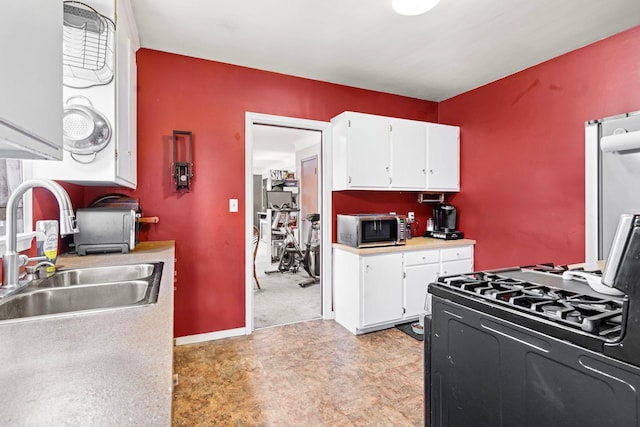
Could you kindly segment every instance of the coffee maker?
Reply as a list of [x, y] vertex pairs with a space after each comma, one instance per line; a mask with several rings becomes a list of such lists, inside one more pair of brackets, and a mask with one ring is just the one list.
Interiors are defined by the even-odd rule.
[[446, 240], [463, 239], [463, 233], [457, 230], [457, 212], [455, 207], [445, 202], [443, 203], [438, 203], [433, 209], [434, 230], [425, 232], [425, 237], [437, 238]]

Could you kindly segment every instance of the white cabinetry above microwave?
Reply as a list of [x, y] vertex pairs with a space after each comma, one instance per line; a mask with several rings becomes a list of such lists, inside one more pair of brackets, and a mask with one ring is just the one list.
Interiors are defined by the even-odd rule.
[[53, 159], [58, 160], [62, 157], [62, 2], [47, 0], [4, 0], [0, 8], [0, 52], [2, 52], [2, 62], [0, 75], [0, 158], [37, 159]]
[[[139, 40], [130, 0], [88, 0], [81, 3], [72, 2], [65, 4], [64, 19], [65, 38], [74, 37], [78, 27], [87, 28], [86, 32], [91, 32], [88, 43], [103, 43], [105, 55], [102, 68], [92, 69], [75, 67], [75, 62], [68, 59], [69, 54], [65, 52], [63, 97], [64, 109], [64, 148], [61, 162], [32, 161], [25, 164], [25, 175], [32, 177], [42, 177], [85, 185], [118, 185], [135, 188], [137, 183], [136, 122], [136, 52], [139, 47]], [[99, 124], [104, 127], [104, 135], [109, 135], [106, 143], [98, 143], [93, 135], [85, 136], [78, 129], [96, 129]], [[77, 121], [86, 112], [97, 119], [87, 121], [87, 126], [79, 126]], [[86, 46], [86, 51], [91, 51], [92, 46]], [[86, 9], [77, 9], [86, 5]], [[82, 20], [91, 21], [85, 24]]]
[[333, 190], [361, 189], [368, 190], [459, 191], [459, 128], [460, 127], [351, 112], [345, 112], [332, 119], [333, 141]]

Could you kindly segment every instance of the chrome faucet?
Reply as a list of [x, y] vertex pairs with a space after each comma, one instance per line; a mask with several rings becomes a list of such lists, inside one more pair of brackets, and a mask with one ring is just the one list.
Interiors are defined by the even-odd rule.
[[67, 193], [64, 188], [54, 181], [45, 179], [33, 179], [21, 183], [14, 191], [7, 202], [6, 213], [6, 250], [2, 258], [2, 283], [0, 286], [0, 298], [14, 293], [21, 289], [25, 284], [19, 284], [19, 268], [24, 264], [27, 259], [24, 255], [17, 254], [17, 207], [25, 192], [35, 187], [41, 187], [50, 191], [55, 197], [58, 203], [60, 210], [60, 234], [63, 236], [78, 232], [76, 221], [71, 202]]

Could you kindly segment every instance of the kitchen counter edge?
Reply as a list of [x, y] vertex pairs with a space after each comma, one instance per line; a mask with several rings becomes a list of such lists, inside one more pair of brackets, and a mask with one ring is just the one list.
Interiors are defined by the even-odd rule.
[[58, 257], [57, 264], [58, 269], [94, 267], [151, 262], [164, 262], [158, 302], [147, 306], [123, 308], [98, 312], [80, 312], [49, 319], [33, 319], [12, 323], [0, 324], [0, 339], [3, 343], [0, 358], [3, 368], [0, 374], [1, 391], [0, 424], [7, 425], [49, 426], [53, 424], [106, 426], [117, 425], [171, 425], [173, 354], [173, 310], [175, 241], [141, 242], [131, 253], [81, 256], [65, 255]]
[[425, 237], [415, 237], [406, 241], [406, 245], [386, 246], [371, 248], [356, 248], [343, 244], [337, 243], [333, 243], [333, 248], [342, 250], [359, 255], [384, 254], [385, 253], [402, 252], [422, 250], [437, 249], [465, 246], [471, 245], [475, 245], [476, 241], [469, 239], [444, 240]]

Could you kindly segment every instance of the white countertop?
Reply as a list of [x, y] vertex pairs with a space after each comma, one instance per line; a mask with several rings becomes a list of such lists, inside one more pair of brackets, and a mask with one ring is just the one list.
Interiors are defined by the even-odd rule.
[[57, 261], [58, 268], [88, 267], [163, 261], [164, 265], [157, 304], [91, 313], [77, 313], [60, 317], [0, 324], [0, 426], [121, 426], [125, 425], [146, 426], [169, 426], [171, 422], [173, 344], [174, 241], [162, 242], [142, 242], [131, 254], [119, 254], [79, 256], [60, 256]]
[[406, 245], [386, 246], [371, 248], [356, 248], [343, 244], [337, 243], [333, 243], [333, 248], [342, 250], [360, 255], [378, 254], [396, 252], [402, 252], [418, 250], [438, 249], [442, 248], [475, 245], [476, 241], [468, 239], [444, 240], [425, 237], [415, 237], [406, 241]]

